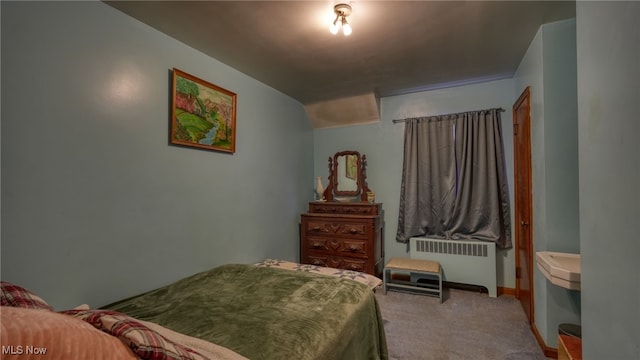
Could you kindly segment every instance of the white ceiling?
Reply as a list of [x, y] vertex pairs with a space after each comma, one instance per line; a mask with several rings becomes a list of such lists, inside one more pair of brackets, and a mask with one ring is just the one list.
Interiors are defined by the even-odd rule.
[[340, 99], [365, 97], [372, 93], [376, 98], [460, 84], [512, 77], [541, 24], [575, 17], [575, 1], [350, 1], [353, 11], [348, 20], [353, 28], [352, 36], [333, 35], [328, 32], [329, 22], [333, 20], [333, 1], [106, 1], [110, 5], [176, 39], [296, 99], [305, 105], [329, 104]]

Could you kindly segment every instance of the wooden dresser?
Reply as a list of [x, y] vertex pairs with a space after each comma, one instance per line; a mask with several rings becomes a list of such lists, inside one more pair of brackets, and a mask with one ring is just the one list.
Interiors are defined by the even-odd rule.
[[376, 276], [381, 277], [384, 264], [383, 223], [383, 212], [381, 203], [354, 202], [323, 202], [318, 201], [309, 203], [309, 212], [301, 215], [301, 263], [317, 265], [364, 272]]

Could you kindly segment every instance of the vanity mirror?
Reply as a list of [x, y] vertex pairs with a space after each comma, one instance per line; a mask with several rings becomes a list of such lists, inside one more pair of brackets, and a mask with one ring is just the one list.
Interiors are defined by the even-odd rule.
[[324, 192], [324, 199], [327, 201], [348, 201], [352, 202], [367, 201], [367, 193], [372, 191], [368, 187], [366, 181], [366, 156], [356, 151], [344, 151], [336, 153], [332, 158], [328, 158], [329, 168], [329, 182], [327, 187]]

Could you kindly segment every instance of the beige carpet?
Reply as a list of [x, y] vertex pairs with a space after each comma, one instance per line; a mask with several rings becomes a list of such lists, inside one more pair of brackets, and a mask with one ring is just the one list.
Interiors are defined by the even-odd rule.
[[388, 345], [390, 359], [395, 360], [530, 360], [544, 360], [545, 358], [530, 329], [523, 310], [518, 300], [511, 296], [501, 296], [497, 298], [491, 298], [485, 293], [454, 289], [445, 289], [444, 303], [440, 304], [438, 298], [434, 297], [391, 291], [384, 295], [382, 289], [378, 289], [376, 296], [381, 309]]

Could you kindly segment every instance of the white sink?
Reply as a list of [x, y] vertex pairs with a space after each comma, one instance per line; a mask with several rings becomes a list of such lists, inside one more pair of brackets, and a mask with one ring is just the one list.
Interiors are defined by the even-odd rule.
[[536, 259], [537, 267], [550, 282], [556, 285], [572, 290], [580, 290], [580, 276], [581, 272], [580, 263], [580, 254], [562, 253], [546, 251], [536, 252]]

